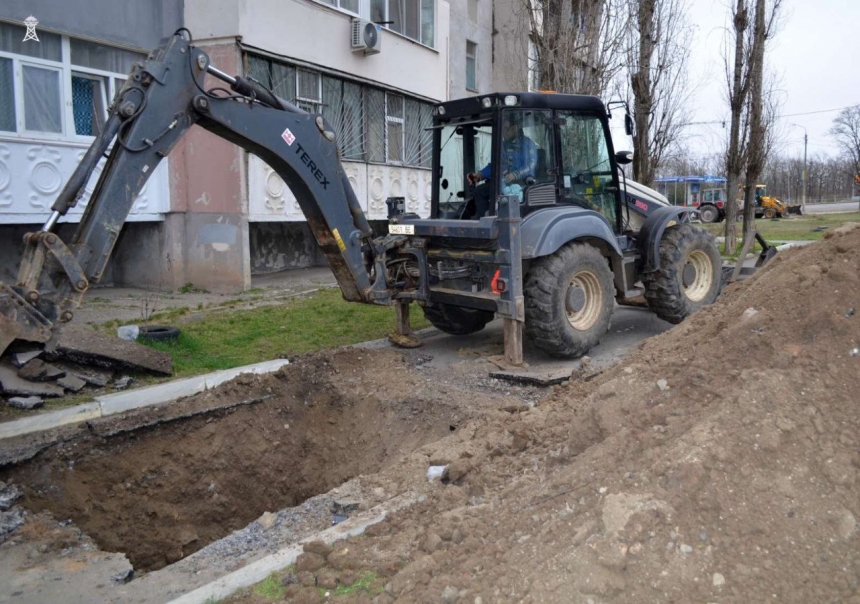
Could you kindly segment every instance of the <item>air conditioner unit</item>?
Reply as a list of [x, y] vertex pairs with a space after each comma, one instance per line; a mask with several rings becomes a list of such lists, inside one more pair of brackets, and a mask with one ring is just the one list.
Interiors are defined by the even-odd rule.
[[366, 55], [379, 53], [381, 49], [381, 27], [369, 21], [361, 19], [353, 19], [351, 23], [351, 46], [352, 52]]

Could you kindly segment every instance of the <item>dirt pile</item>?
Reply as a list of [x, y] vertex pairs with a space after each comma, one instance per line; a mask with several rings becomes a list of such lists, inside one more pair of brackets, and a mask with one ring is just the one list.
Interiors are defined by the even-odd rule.
[[[730, 288], [722, 301], [669, 332], [646, 342], [630, 360], [591, 381], [556, 388], [535, 410], [488, 414], [470, 421], [454, 435], [416, 451], [428, 463], [449, 463], [448, 483], [434, 486], [425, 501], [398, 513], [365, 536], [340, 544], [323, 558], [318, 552], [299, 559], [296, 575], [287, 577], [288, 598], [317, 602], [323, 597], [313, 583], [333, 584], [339, 575], [366, 578], [367, 588], [342, 597], [342, 601], [455, 602], [860, 602], [860, 535], [856, 527], [860, 511], [860, 314], [860, 228], [835, 232], [820, 244], [782, 254], [759, 276]], [[397, 467], [365, 480], [393, 492], [416, 479]], [[245, 593], [233, 600], [257, 602], [257, 596]]]

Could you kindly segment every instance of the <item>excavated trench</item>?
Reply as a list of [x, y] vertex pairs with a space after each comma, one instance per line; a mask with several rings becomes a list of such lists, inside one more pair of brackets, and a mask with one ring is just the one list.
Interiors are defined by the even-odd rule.
[[455, 402], [415, 396], [415, 387], [400, 359], [348, 351], [312, 357], [268, 376], [245, 376], [199, 397], [218, 397], [227, 402], [257, 400], [261, 402], [206, 412], [197, 416], [107, 435], [93, 431], [86, 437], [56, 445], [23, 464], [0, 472], [0, 479], [20, 486], [25, 492], [24, 506], [32, 512], [48, 510], [59, 520], [70, 519], [104, 550], [125, 553], [137, 571], [151, 571], [175, 562], [257, 519], [262, 513], [294, 506], [315, 495], [324, 493], [358, 475], [377, 472], [417, 448], [450, 433]]

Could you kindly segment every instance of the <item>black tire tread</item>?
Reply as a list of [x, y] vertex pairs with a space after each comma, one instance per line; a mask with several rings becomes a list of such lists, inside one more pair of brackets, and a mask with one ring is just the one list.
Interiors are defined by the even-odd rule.
[[[614, 301], [613, 277], [608, 264], [598, 249], [590, 245], [570, 243], [553, 254], [537, 260], [527, 275], [524, 287], [525, 309], [525, 335], [539, 348], [551, 356], [565, 358], [582, 356], [597, 343], [608, 328]], [[575, 334], [567, 321], [566, 313], [559, 305], [556, 297], [560, 288], [567, 285], [566, 278], [579, 262], [593, 262], [604, 289], [604, 319], [587, 334]]]
[[[713, 236], [703, 229], [686, 223], [666, 229], [660, 247], [660, 269], [643, 275], [643, 283], [646, 289], [644, 295], [649, 308], [660, 318], [672, 324], [678, 324], [700, 307], [712, 303], [719, 295], [722, 284], [722, 273], [720, 256]], [[683, 292], [681, 272], [684, 267], [685, 250], [692, 251], [696, 249], [702, 249], [707, 251], [716, 264], [713, 268], [715, 283], [710, 294], [697, 304], [689, 300]]]

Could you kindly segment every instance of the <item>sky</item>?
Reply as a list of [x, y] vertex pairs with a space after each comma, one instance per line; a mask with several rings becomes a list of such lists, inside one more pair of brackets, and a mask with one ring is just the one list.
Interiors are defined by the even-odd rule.
[[[808, 133], [808, 153], [810, 157], [820, 154], [835, 155], [839, 153], [838, 145], [827, 133], [838, 111], [805, 115], [790, 115], [839, 108], [860, 104], [860, 0], [783, 0], [781, 26], [767, 48], [766, 69], [773, 72], [782, 103], [778, 130], [781, 151], [790, 156], [803, 157], [804, 127]], [[692, 122], [720, 121], [729, 117], [725, 94], [725, 78], [722, 54], [732, 0], [688, 0], [690, 4], [690, 19], [695, 27], [689, 73], [696, 88], [689, 106]], [[724, 147], [725, 133], [721, 125], [701, 125], [687, 127], [687, 146], [694, 155], [707, 155]]]

